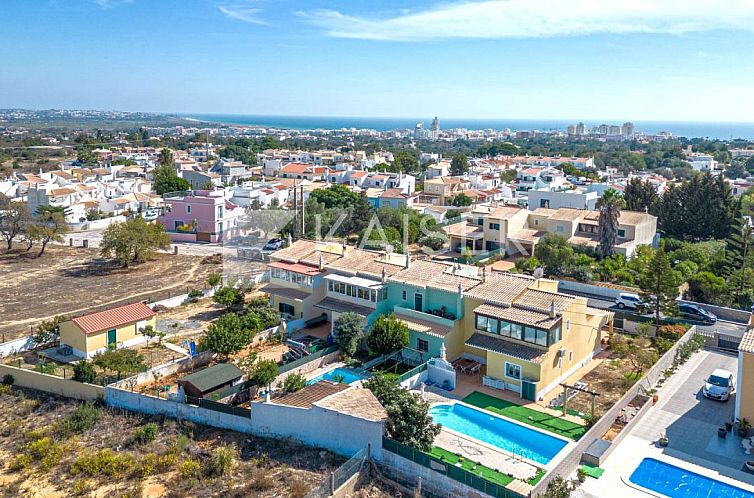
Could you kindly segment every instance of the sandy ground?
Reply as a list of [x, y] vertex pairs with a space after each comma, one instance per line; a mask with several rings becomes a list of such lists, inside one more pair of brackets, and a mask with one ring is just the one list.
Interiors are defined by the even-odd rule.
[[12, 252], [0, 254], [0, 313], [6, 319], [0, 326], [0, 339], [8, 340], [29, 334], [31, 328], [42, 320], [51, 318], [57, 315], [75, 315], [141, 299], [156, 300], [183, 293], [192, 288], [202, 288], [210, 273], [222, 271], [222, 265], [209, 258], [159, 254], [151, 261], [130, 269], [121, 268], [101, 258], [96, 250], [58, 246], [49, 247], [41, 258], [32, 257], [35, 253]]

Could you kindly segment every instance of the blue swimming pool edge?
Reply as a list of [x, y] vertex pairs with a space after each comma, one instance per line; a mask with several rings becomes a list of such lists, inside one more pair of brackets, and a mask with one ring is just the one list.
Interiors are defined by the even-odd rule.
[[[706, 467], [672, 457], [654, 455], [642, 457], [638, 465], [633, 468], [628, 474], [620, 476], [620, 480], [627, 486], [645, 494], [657, 498], [668, 498], [668, 496], [642, 486], [631, 481], [630, 477], [645, 460], [653, 460], [675, 467], [684, 471], [702, 476], [740, 489], [749, 493], [754, 493], [754, 485], [726, 476], [720, 475], [709, 475], [701, 471], [716, 472]], [[694, 469], [688, 468], [688, 465], [693, 465]]]
[[[524, 428], [544, 434], [563, 441], [566, 443], [560, 451], [546, 464], [534, 461], [498, 447], [463, 433], [458, 432], [444, 426], [441, 428], [456, 436], [471, 440], [480, 445], [502, 454], [510, 456], [523, 461], [538, 468], [548, 471], [552, 470], [572, 449], [577, 444], [572, 440], [559, 435], [518, 421], [464, 402], [460, 400], [449, 400], [447, 401], [435, 402], [430, 404], [430, 409], [439, 406], [444, 406], [460, 404], [478, 412], [482, 412], [486, 415], [492, 416], [517, 425]], [[448, 451], [453, 451], [453, 449], [447, 448], [442, 448]]]
[[[340, 369], [347, 369], [356, 370], [349, 367], [344, 363], [340, 362], [336, 362], [336, 363], [319, 368], [305, 374], [308, 383], [309, 382], [314, 379], [325, 375], [335, 370]], [[347, 385], [358, 385], [364, 381], [369, 379], [366, 377], [360, 380], [359, 380]], [[319, 371], [318, 375], [311, 375], [316, 372]], [[325, 368], [327, 370], [320, 370]]]

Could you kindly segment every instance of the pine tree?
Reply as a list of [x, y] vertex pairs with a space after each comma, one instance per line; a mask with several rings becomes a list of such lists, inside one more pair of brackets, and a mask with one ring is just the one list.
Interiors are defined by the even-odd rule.
[[678, 273], [672, 269], [669, 259], [665, 251], [664, 243], [661, 243], [660, 247], [654, 254], [645, 268], [640, 278], [639, 284], [642, 298], [645, 302], [651, 303], [657, 323], [660, 324], [660, 313], [669, 311], [673, 309], [675, 300], [678, 294], [678, 288], [681, 279]]

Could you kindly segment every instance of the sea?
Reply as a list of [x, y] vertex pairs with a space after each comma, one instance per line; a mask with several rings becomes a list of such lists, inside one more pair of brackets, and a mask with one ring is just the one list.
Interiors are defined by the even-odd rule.
[[[413, 129], [418, 122], [424, 122], [426, 129], [430, 126], [433, 117], [406, 118], [340, 117], [305, 116], [245, 115], [239, 114], [185, 114], [181, 117], [207, 122], [301, 130], [373, 129], [379, 131], [388, 131], [398, 129]], [[678, 137], [728, 140], [735, 139], [754, 139], [754, 123], [730, 122], [637, 121], [633, 121], [637, 132], [652, 135], [662, 132], [669, 132]], [[440, 125], [442, 129], [464, 128], [470, 130], [481, 130], [486, 129], [501, 130], [508, 129], [516, 131], [533, 130], [544, 131], [565, 131], [569, 125], [583, 121], [588, 129], [602, 124], [621, 125], [623, 122], [590, 120], [508, 119], [440, 119]]]

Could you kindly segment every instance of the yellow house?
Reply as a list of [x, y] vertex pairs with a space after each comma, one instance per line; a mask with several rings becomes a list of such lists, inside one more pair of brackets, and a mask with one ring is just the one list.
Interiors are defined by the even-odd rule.
[[738, 357], [737, 388], [735, 402], [735, 417], [739, 419], [747, 418], [750, 423], [754, 420], [754, 314], [751, 316], [748, 331], [745, 333], [739, 346]]
[[60, 340], [61, 346], [68, 346], [72, 348], [74, 355], [85, 358], [90, 358], [96, 354], [105, 351], [109, 348], [127, 347], [144, 341], [143, 330], [146, 326], [155, 326], [155, 313], [143, 302], [139, 302], [73, 318], [60, 324]]
[[591, 360], [594, 354], [600, 350], [601, 328], [612, 321], [612, 313], [588, 307], [586, 298], [557, 293], [557, 282], [543, 279], [531, 279], [512, 274], [492, 273], [486, 280], [465, 293], [465, 299], [463, 356], [475, 359], [486, 365], [486, 374], [482, 382], [489, 387], [510, 390], [528, 400], [538, 400], [554, 389], [567, 377]]

